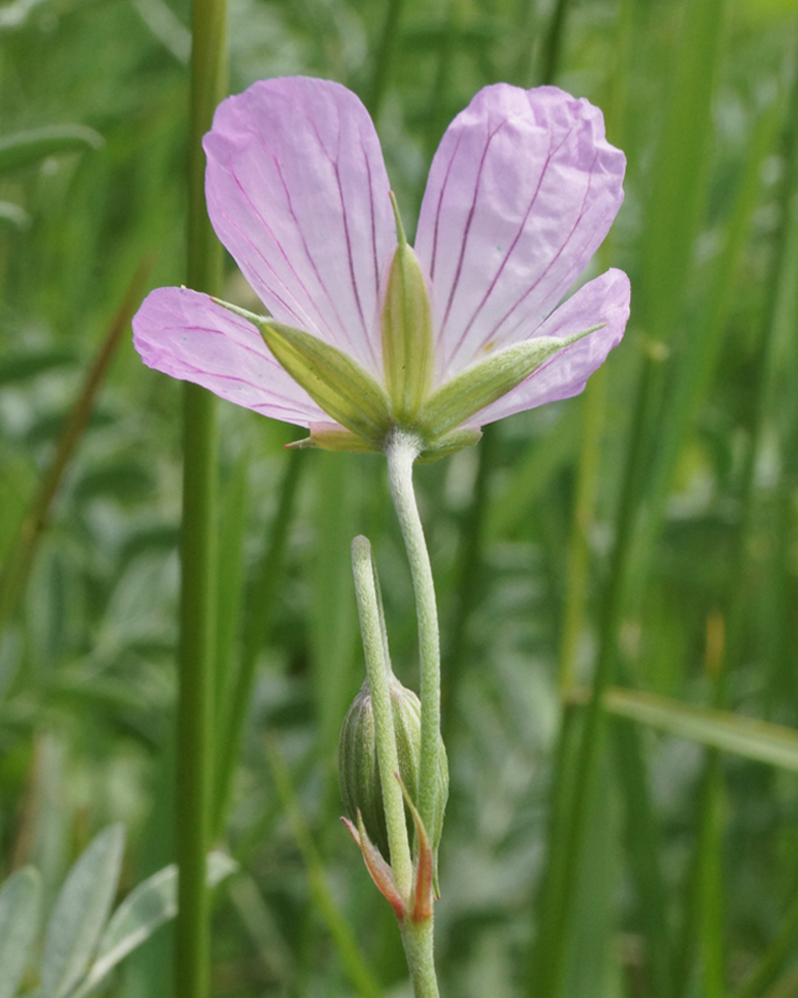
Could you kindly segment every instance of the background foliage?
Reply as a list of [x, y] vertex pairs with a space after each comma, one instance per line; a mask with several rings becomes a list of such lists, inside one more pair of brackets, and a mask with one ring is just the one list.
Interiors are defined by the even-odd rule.
[[[609, 136], [629, 157], [626, 202], [596, 266], [621, 265], [632, 277], [633, 312], [626, 338], [584, 395], [492, 426], [481, 444], [416, 473], [443, 613], [445, 724], [452, 774], [437, 914], [439, 974], [445, 996], [573, 998], [798, 995], [798, 735], [798, 524], [798, 155], [797, 18], [790, 0], [437, 0], [231, 0], [231, 73], [234, 92], [265, 76], [300, 73], [336, 78], [359, 93], [375, 116], [408, 232], [412, 233], [430, 159], [446, 125], [480, 87], [500, 79], [525, 86], [552, 81], [604, 108]], [[0, 8], [0, 557], [5, 565], [0, 617], [0, 875], [32, 862], [41, 871], [46, 911], [75, 858], [103, 826], [121, 820], [128, 830], [121, 893], [170, 862], [180, 473], [179, 385], [142, 367], [126, 334], [68, 449], [58, 438], [101, 345], [120, 332], [147, 286], [183, 282], [189, 0], [7, 0]], [[404, 966], [391, 911], [372, 886], [342, 826], [334, 760], [340, 722], [363, 677], [347, 549], [355, 532], [369, 535], [378, 557], [397, 673], [415, 685], [415, 630], [410, 583], [380, 459], [283, 450], [292, 430], [228, 405], [221, 406], [219, 718], [229, 716], [234, 677], [252, 661], [258, 676], [224, 839], [241, 868], [216, 894], [213, 984], [218, 996], [404, 995]], [[163, 929], [110, 980], [110, 993], [130, 998], [168, 994], [170, 935]], [[62, 472], [52, 505], [39, 491], [54, 463]], [[247, 295], [229, 260], [229, 298]], [[34, 136], [21, 156], [18, 132], [60, 126]], [[781, 725], [767, 730], [734, 722], [742, 715]]]

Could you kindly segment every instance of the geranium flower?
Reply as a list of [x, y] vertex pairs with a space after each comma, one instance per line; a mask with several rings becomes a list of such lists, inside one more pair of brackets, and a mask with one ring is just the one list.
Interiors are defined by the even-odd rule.
[[336, 449], [382, 450], [395, 428], [416, 435], [422, 456], [432, 457], [475, 441], [483, 425], [516, 412], [576, 394], [622, 336], [629, 313], [629, 281], [622, 271], [611, 269], [560, 303], [602, 242], [622, 202], [625, 155], [606, 141], [601, 111], [551, 86], [526, 91], [502, 83], [484, 88], [451, 123], [432, 162], [413, 249], [407, 243], [394, 205], [377, 135], [366, 109], [355, 95], [335, 82], [299, 77], [262, 81], [221, 103], [203, 145], [207, 155], [206, 195], [213, 228], [270, 314], [258, 316], [186, 288], [161, 288], [150, 293], [133, 321], [135, 345], [146, 364], [271, 417], [310, 428], [309, 443]]

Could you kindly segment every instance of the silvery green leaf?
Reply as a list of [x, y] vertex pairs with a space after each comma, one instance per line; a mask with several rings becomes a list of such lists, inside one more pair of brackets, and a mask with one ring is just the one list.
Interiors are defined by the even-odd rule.
[[122, 824], [115, 824], [105, 829], [96, 836], [72, 868], [58, 897], [47, 927], [41, 973], [42, 998], [66, 998], [84, 974], [95, 951], [107, 919], [117, 887], [124, 846], [125, 833]]
[[[177, 914], [177, 892], [178, 870], [176, 864], [171, 864], [151, 876], [136, 887], [120, 905], [110, 920], [100, 941], [96, 958], [87, 977], [70, 998], [82, 998], [92, 993], [114, 966], [149, 938], [159, 926]], [[209, 886], [214, 886], [237, 869], [237, 863], [225, 853], [214, 851], [207, 856], [207, 882]]]
[[36, 933], [41, 893], [41, 884], [38, 872], [33, 867], [27, 867], [12, 875], [0, 888], [0, 998], [13, 998], [26, 965], [30, 949]]

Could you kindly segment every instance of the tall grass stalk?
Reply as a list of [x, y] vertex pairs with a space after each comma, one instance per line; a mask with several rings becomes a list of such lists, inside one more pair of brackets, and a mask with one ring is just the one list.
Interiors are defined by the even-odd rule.
[[[205, 858], [209, 847], [213, 780], [213, 715], [215, 631], [215, 527], [217, 472], [215, 408], [213, 395], [194, 385], [184, 385], [184, 459], [180, 613], [179, 694], [177, 725], [177, 807], [176, 846], [180, 877], [175, 942], [175, 992], [178, 998], [204, 998], [209, 992], [210, 956], [209, 899], [205, 883]], [[188, 182], [189, 194], [187, 280], [191, 287], [218, 294], [221, 289], [223, 255], [206, 214], [204, 190], [205, 159], [200, 141], [212, 122], [213, 111], [227, 89], [226, 0], [194, 0], [193, 15]]]

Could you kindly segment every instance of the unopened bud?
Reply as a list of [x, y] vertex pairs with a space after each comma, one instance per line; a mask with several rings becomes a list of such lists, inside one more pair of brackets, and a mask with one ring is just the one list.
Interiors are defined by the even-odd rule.
[[[343, 724], [339, 748], [339, 779], [342, 799], [349, 818], [356, 822], [359, 809], [368, 836], [390, 863], [390, 855], [379, 768], [373, 709], [369, 684], [367, 679], [350, 707]], [[400, 777], [411, 799], [417, 801], [421, 738], [421, 705], [417, 695], [391, 676], [390, 691]], [[443, 814], [448, 793], [448, 767], [442, 739], [439, 748], [438, 772], [440, 805], [436, 810], [434, 827], [429, 829], [433, 849], [437, 849], [442, 828]], [[409, 834], [413, 834], [413, 821], [407, 812]]]

